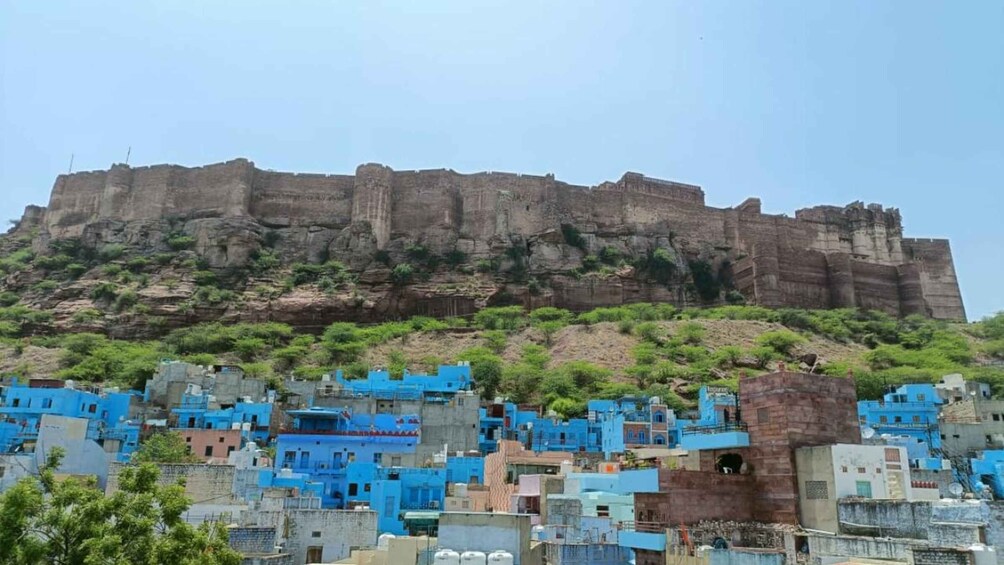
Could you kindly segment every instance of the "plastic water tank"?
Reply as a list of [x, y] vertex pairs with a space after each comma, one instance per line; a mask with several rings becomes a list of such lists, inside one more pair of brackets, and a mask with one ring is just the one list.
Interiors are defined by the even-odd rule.
[[489, 554], [487, 559], [488, 565], [514, 565], [514, 556], [509, 552], [501, 550], [496, 550]]
[[993, 565], [997, 562], [996, 553], [993, 547], [986, 546], [981, 544], [970, 546], [970, 551], [972, 551], [974, 565]]
[[539, 541], [542, 539], [542, 535], [545, 530], [544, 526], [536, 525], [531, 528], [531, 540], [535, 541]]
[[441, 549], [435, 553], [434, 558], [435, 565], [460, 565], [461, 555], [455, 551], [448, 549]]
[[377, 544], [378, 549], [389, 549], [389, 540], [397, 537], [393, 534], [389, 533], [384, 533], [379, 536]]
[[456, 483], [454, 486], [454, 496], [459, 497], [466, 497], [468, 492], [468, 485], [465, 483]]
[[461, 565], [486, 565], [487, 561], [487, 556], [484, 552], [478, 551], [466, 551], [461, 554], [461, 559], [460, 561]]

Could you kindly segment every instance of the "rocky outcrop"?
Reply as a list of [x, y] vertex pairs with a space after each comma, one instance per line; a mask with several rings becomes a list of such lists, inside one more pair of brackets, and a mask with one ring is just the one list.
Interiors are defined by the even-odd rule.
[[[51, 254], [58, 242], [72, 240], [91, 250], [121, 244], [133, 255], [178, 254], [169, 267], [145, 269], [154, 280], [186, 277], [183, 266], [218, 272], [227, 283], [219, 286], [237, 294], [210, 305], [192, 304], [195, 286], [186, 298], [179, 288], [157, 295], [146, 289], [139, 298], [169, 325], [210, 318], [283, 320], [305, 327], [341, 318], [368, 321], [416, 314], [463, 315], [489, 304], [516, 302], [580, 309], [642, 301], [669, 302], [683, 306], [743, 300], [769, 306], [877, 308], [896, 315], [919, 314], [947, 319], [965, 319], [948, 241], [903, 239], [899, 211], [860, 203], [800, 210], [792, 217], [762, 214], [758, 198], [724, 209], [705, 206], [702, 188], [628, 173], [619, 180], [592, 187], [574, 186], [546, 176], [493, 173], [460, 174], [450, 170], [396, 171], [381, 165], [361, 165], [354, 175], [292, 174], [261, 170], [245, 159], [195, 168], [164, 165], [60, 175], [46, 209], [31, 205], [8, 238], [30, 239], [36, 253]], [[337, 260], [349, 269], [351, 281], [310, 281], [328, 288], [283, 285], [284, 270], [296, 263], [321, 264]], [[15, 289], [32, 275], [23, 274], [4, 284]], [[99, 275], [90, 272], [81, 280], [63, 285], [69, 289]], [[62, 291], [38, 299], [45, 305], [63, 295]]]

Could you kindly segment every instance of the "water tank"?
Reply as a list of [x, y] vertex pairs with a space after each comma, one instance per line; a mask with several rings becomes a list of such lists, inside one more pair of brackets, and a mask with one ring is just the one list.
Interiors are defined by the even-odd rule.
[[443, 549], [436, 552], [434, 558], [435, 565], [460, 565], [461, 561], [461, 555], [455, 551], [448, 549]]
[[509, 552], [501, 550], [497, 550], [489, 554], [487, 560], [488, 564], [493, 565], [514, 565], [514, 556]]
[[279, 477], [284, 478], [291, 478], [293, 474], [292, 469], [288, 468], [282, 468], [279, 472]]
[[379, 536], [377, 544], [378, 549], [389, 549], [389, 540], [397, 537], [393, 534], [389, 533], [384, 533]]
[[970, 547], [973, 557], [972, 561], [974, 565], [995, 565], [997, 561], [995, 549], [992, 547], [979, 544]]
[[466, 497], [468, 494], [468, 485], [465, 483], [456, 483], [454, 486], [454, 496], [459, 497]]
[[486, 565], [487, 561], [487, 556], [484, 552], [478, 551], [465, 551], [461, 556], [460, 561], [461, 565]]
[[540, 525], [536, 525], [531, 528], [531, 540], [536, 541], [541, 541], [543, 533], [546, 529]]

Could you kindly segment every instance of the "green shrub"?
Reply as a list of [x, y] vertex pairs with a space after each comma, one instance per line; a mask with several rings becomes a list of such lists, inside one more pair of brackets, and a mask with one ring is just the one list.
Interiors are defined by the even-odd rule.
[[599, 253], [599, 260], [606, 264], [614, 266], [620, 264], [621, 258], [621, 253], [615, 247], [609, 246], [604, 246]]
[[44, 294], [50, 293], [58, 288], [58, 283], [53, 280], [49, 279], [38, 282], [31, 288], [36, 292]]
[[72, 279], [76, 279], [78, 278], [88, 271], [88, 267], [80, 263], [70, 263], [64, 269], [68, 277]]
[[234, 350], [243, 361], [252, 361], [265, 352], [268, 346], [264, 339], [256, 337], [242, 337], [234, 341], [233, 346]]
[[582, 260], [582, 268], [583, 272], [587, 272], [594, 271], [599, 267], [600, 263], [599, 258], [594, 255], [586, 255]]
[[564, 241], [567, 244], [580, 249], [584, 249], [586, 245], [586, 242], [577, 228], [570, 224], [562, 224], [560, 226]]
[[640, 337], [644, 341], [656, 344], [660, 344], [665, 336], [665, 332], [661, 326], [655, 322], [643, 322], [634, 327], [634, 333]]
[[102, 267], [101, 270], [103, 276], [109, 278], [114, 278], [121, 274], [123, 270], [121, 265], [117, 264], [107, 264]]
[[127, 310], [137, 304], [138, 300], [137, 294], [131, 290], [127, 289], [119, 293], [114, 302], [114, 308], [117, 312], [121, 312]]
[[489, 400], [494, 399], [502, 382], [503, 372], [503, 363], [501, 358], [484, 347], [474, 347], [461, 352], [457, 360], [470, 362], [472, 377], [481, 394], [482, 398]]
[[34, 259], [34, 265], [37, 267], [47, 271], [57, 271], [62, 269], [72, 262], [72, 257], [64, 254], [56, 254], [58, 255], [46, 256], [40, 256]]
[[530, 317], [531, 325], [536, 325], [540, 323], [556, 321], [567, 325], [573, 319], [573, 314], [568, 310], [552, 307], [541, 307], [530, 311]]
[[159, 265], [167, 265], [173, 261], [177, 254], [171, 253], [163, 253], [158, 253], [153, 256], [153, 260]]
[[19, 302], [20, 298], [17, 294], [9, 291], [0, 292], [0, 307], [6, 307], [11, 306]]
[[464, 264], [467, 260], [467, 254], [455, 248], [446, 253], [445, 259], [446, 263], [451, 267], [455, 268], [460, 265]]
[[100, 310], [93, 308], [84, 308], [74, 313], [71, 317], [71, 321], [77, 324], [87, 324], [100, 319], [104, 316]]
[[475, 314], [474, 319], [474, 324], [482, 329], [495, 330], [514, 331], [526, 326], [527, 322], [527, 317], [524, 309], [520, 306], [506, 306], [502, 307], [494, 307], [482, 309]]
[[118, 291], [117, 285], [110, 282], [102, 282], [97, 285], [91, 290], [90, 294], [91, 300], [105, 300], [112, 301], [117, 297]]
[[395, 285], [404, 285], [412, 280], [414, 269], [409, 263], [399, 263], [392, 269], [391, 278]]
[[776, 351], [772, 347], [764, 346], [759, 346], [751, 349], [749, 353], [756, 361], [759, 368], [766, 368], [768, 363], [778, 358]]
[[677, 336], [685, 343], [695, 345], [701, 344], [706, 333], [705, 328], [699, 324], [694, 322], [688, 322], [681, 325], [677, 330]]
[[175, 234], [168, 237], [166, 241], [169, 248], [174, 251], [180, 251], [189, 249], [193, 247], [196, 241], [194, 237], [182, 234]]
[[776, 330], [766, 332], [757, 337], [756, 341], [758, 345], [768, 347], [778, 354], [786, 357], [790, 356], [795, 346], [806, 342], [805, 338], [789, 330]]
[[721, 292], [721, 284], [710, 263], [704, 260], [691, 260], [689, 264], [692, 280], [698, 294], [704, 301], [709, 302], [717, 299]]
[[741, 348], [737, 346], [723, 346], [714, 351], [713, 358], [717, 366], [724, 368], [734, 367], [743, 356], [743, 352]]
[[733, 289], [726, 292], [725, 299], [728, 304], [735, 305], [744, 305], [746, 302], [746, 297], [740, 292]]
[[548, 405], [548, 409], [556, 413], [561, 419], [566, 420], [582, 417], [586, 414], [587, 408], [587, 403], [583, 400], [561, 397], [555, 399]]
[[492, 260], [486, 259], [481, 259], [476, 262], [476, 269], [478, 272], [485, 273], [493, 272], [497, 269], [497, 265]]
[[633, 333], [636, 323], [633, 319], [627, 318], [621, 319], [618, 323], [618, 331], [623, 334], [629, 334]]
[[98, 249], [98, 259], [102, 262], [108, 262], [119, 258], [125, 253], [125, 246], [120, 244], [107, 244]]
[[495, 354], [501, 354], [506, 349], [507, 341], [507, 334], [501, 330], [488, 330], [481, 335], [484, 339], [487, 347]]
[[206, 270], [200, 270], [192, 273], [192, 278], [196, 285], [201, 286], [212, 286], [216, 285], [218, 280], [216, 275], [214, 272]]

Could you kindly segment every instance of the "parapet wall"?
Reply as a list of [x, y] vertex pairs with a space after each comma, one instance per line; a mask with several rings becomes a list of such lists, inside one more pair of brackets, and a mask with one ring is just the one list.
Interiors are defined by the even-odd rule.
[[[115, 165], [109, 170], [60, 175], [56, 180], [47, 210], [31, 210], [24, 221], [40, 225], [47, 239], [81, 237], [89, 225], [155, 221], [168, 219], [235, 218], [255, 222], [264, 229], [301, 230], [307, 243], [334, 229], [324, 242], [332, 241], [339, 230], [353, 229], [353, 237], [368, 232], [376, 249], [384, 249], [396, 240], [419, 243], [440, 255], [456, 248], [478, 258], [518, 238], [527, 241], [571, 225], [608, 245], [615, 239], [632, 249], [670, 245], [690, 257], [717, 254], [733, 263], [737, 288], [753, 301], [768, 306], [875, 308], [899, 315], [918, 313], [946, 319], [966, 318], [947, 240], [903, 239], [899, 210], [857, 202], [844, 207], [820, 206], [799, 210], [793, 216], [762, 214], [759, 199], [748, 199], [734, 208], [707, 207], [703, 190], [698, 186], [657, 179], [630, 172], [617, 181], [589, 187], [566, 184], [553, 177], [495, 172], [463, 174], [451, 170], [397, 171], [379, 164], [362, 164], [353, 175], [300, 174], [258, 169], [245, 158], [191, 169], [170, 164], [142, 167]], [[653, 290], [617, 289], [620, 296], [660, 298]], [[583, 289], [568, 289], [571, 303]], [[343, 238], [340, 245], [356, 245], [353, 238]]]

